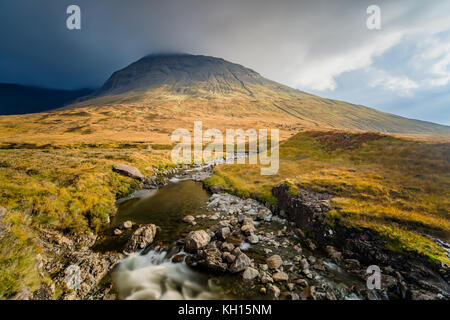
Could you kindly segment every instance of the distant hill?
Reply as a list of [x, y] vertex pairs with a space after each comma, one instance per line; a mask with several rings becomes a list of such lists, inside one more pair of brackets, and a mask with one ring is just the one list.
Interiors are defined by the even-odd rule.
[[94, 91], [90, 89], [70, 90], [60, 90], [26, 86], [11, 84], [0, 83], [0, 115], [7, 115], [33, 113], [51, 110], [63, 106], [67, 103], [72, 102], [81, 97], [91, 94]]
[[165, 144], [172, 143], [170, 139], [171, 132], [178, 128], [192, 129], [193, 121], [202, 120], [204, 128], [214, 128], [222, 130], [229, 128], [279, 128], [281, 139], [285, 139], [302, 130], [320, 130], [339, 129], [355, 131], [373, 131], [425, 137], [431, 136], [446, 140], [450, 137], [450, 127], [429, 122], [409, 119], [351, 103], [324, 98], [297, 90], [265, 78], [258, 73], [245, 67], [219, 58], [182, 54], [147, 56], [112, 74], [100, 89], [57, 110], [41, 114], [0, 117], [0, 135], [4, 142], [26, 141], [35, 143], [48, 142], [62, 143], [68, 140], [73, 143], [78, 142], [144, 141]]

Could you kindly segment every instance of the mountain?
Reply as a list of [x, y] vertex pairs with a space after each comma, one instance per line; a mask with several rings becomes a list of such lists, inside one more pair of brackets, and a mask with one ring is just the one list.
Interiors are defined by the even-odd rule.
[[192, 129], [194, 121], [201, 120], [204, 127], [223, 130], [227, 128], [278, 128], [282, 139], [288, 138], [299, 131], [307, 129], [342, 129], [356, 131], [374, 131], [425, 136], [450, 134], [450, 127], [423, 121], [409, 119], [375, 110], [364, 106], [323, 98], [297, 90], [265, 78], [249, 68], [218, 58], [198, 55], [178, 54], [148, 55], [113, 74], [100, 89], [74, 103], [54, 111], [35, 115], [0, 117], [0, 133], [5, 141], [56, 142], [69, 138], [73, 143], [78, 142], [144, 141], [164, 144], [171, 143], [170, 133], [177, 128]]
[[67, 103], [73, 102], [79, 98], [90, 94], [94, 91], [90, 89], [70, 90], [64, 90], [50, 89], [18, 85], [14, 84], [0, 83], [0, 115], [24, 114], [40, 112], [55, 109], [63, 106]]

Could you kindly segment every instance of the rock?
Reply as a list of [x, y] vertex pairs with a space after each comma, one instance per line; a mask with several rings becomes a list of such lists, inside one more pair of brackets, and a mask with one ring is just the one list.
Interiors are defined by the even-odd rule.
[[266, 262], [269, 268], [272, 269], [278, 269], [283, 263], [283, 261], [279, 255], [274, 255], [266, 259]]
[[268, 265], [266, 264], [260, 264], [260, 269], [264, 271], [267, 271], [268, 269]]
[[280, 294], [280, 290], [277, 286], [273, 285], [268, 285], [267, 290], [267, 292], [272, 299], [276, 299], [278, 298]]
[[122, 234], [122, 231], [121, 230], [116, 228], [115, 230], [114, 228], [114, 235], [118, 236]]
[[242, 253], [239, 247], [237, 247], [233, 249], [232, 254], [236, 256], [238, 256]]
[[222, 255], [222, 259], [226, 261], [229, 265], [230, 264], [234, 262], [236, 258], [236, 256], [231, 254], [232, 253], [227, 252], [223, 252]]
[[0, 207], [0, 218], [5, 215], [7, 211], [6, 208], [5, 208], [1, 206]]
[[132, 227], [132, 222], [130, 221], [126, 221], [122, 224], [122, 228], [127, 229], [131, 229]]
[[273, 283], [273, 279], [270, 275], [265, 272], [263, 272], [261, 276], [261, 283], [265, 284], [266, 283]]
[[247, 237], [247, 241], [252, 244], [257, 244], [259, 241], [259, 237], [257, 235], [253, 234], [251, 234], [251, 235]]
[[241, 222], [243, 226], [247, 225], [254, 226], [254, 223], [252, 219], [248, 217], [244, 216], [244, 217], [241, 221]]
[[199, 252], [199, 257], [201, 258], [198, 262], [199, 265], [213, 272], [225, 272], [227, 269], [227, 264], [223, 263], [222, 260], [222, 254], [217, 248], [213, 247], [208, 247], [208, 248]]
[[243, 233], [248, 236], [254, 233], [256, 230], [254, 226], [249, 224], [245, 224], [247, 225], [243, 225], [241, 228], [242, 233]]
[[246, 254], [242, 253], [241, 254], [237, 256], [235, 260], [229, 268], [229, 271], [232, 273], [237, 273], [244, 270], [251, 265], [251, 261], [249, 257]]
[[295, 284], [293, 283], [288, 283], [287, 286], [290, 291], [293, 291], [295, 287]]
[[296, 281], [295, 279], [295, 283], [303, 287], [308, 287], [309, 285], [307, 281], [308, 280], [302, 279], [297, 279]]
[[301, 298], [304, 299], [309, 299], [314, 298], [315, 291], [315, 287], [314, 286], [310, 286], [303, 290], [303, 292], [301, 294]]
[[332, 246], [326, 246], [326, 252], [328, 253], [329, 257], [333, 259], [335, 263], [336, 262], [340, 262], [342, 259], [342, 253], [338, 251]]
[[306, 242], [308, 247], [311, 251], [315, 251], [316, 249], [316, 245], [309, 239], [307, 239]]
[[223, 242], [221, 247], [223, 251], [230, 252], [232, 252], [233, 251], [235, 247], [232, 243], [227, 242]]
[[306, 259], [304, 258], [300, 260], [300, 263], [302, 270], [308, 270], [310, 266], [310, 265]]
[[259, 276], [259, 274], [258, 270], [255, 269], [250, 267], [247, 267], [243, 273], [243, 279], [246, 280], [252, 280]]
[[188, 252], [192, 252], [194, 253], [208, 245], [211, 239], [211, 238], [206, 231], [202, 230], [197, 230], [199, 231], [193, 231], [189, 233], [185, 240], [185, 247]]
[[267, 291], [265, 287], [261, 287], [259, 291], [261, 293], [259, 294], [265, 295]]
[[156, 226], [153, 224], [148, 224], [137, 229], [133, 234], [125, 246], [124, 252], [134, 252], [145, 248], [152, 243], [155, 237], [156, 233]]
[[222, 185], [214, 185], [216, 186], [212, 186], [210, 189], [211, 192], [214, 193], [220, 193], [224, 191], [224, 189]]
[[289, 278], [287, 273], [283, 272], [277, 272], [272, 275], [273, 280], [274, 280], [278, 282], [287, 281]]
[[180, 263], [184, 261], [185, 255], [183, 254], [179, 254], [175, 255], [172, 259], [172, 262], [175, 263]]
[[229, 227], [223, 227], [219, 229], [218, 229], [215, 234], [216, 236], [219, 240], [226, 240], [226, 239], [231, 233], [231, 231]]
[[316, 257], [312, 256], [308, 256], [307, 259], [308, 260], [310, 264], [315, 264], [317, 260]]
[[196, 223], [195, 224], [195, 219], [192, 215], [189, 215], [185, 216], [182, 220], [182, 221], [191, 225], [195, 225]]
[[295, 230], [294, 228], [294, 234], [300, 238], [303, 239], [305, 238], [305, 234], [303, 232], [300, 228], [296, 228]]
[[130, 177], [134, 179], [140, 180], [144, 180], [145, 177], [144, 176], [137, 168], [129, 165], [123, 164], [118, 164], [113, 167], [113, 171], [120, 174], [124, 176]]

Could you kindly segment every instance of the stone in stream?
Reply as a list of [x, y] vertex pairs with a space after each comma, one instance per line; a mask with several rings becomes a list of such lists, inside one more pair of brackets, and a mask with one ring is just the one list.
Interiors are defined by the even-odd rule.
[[144, 249], [150, 244], [152, 243], [155, 237], [156, 233], [156, 226], [153, 224], [148, 224], [137, 229], [133, 234], [125, 246], [124, 252], [134, 252], [139, 250]]
[[339, 263], [342, 259], [342, 253], [338, 251], [332, 246], [328, 245], [327, 247], [326, 245], [326, 252], [328, 253], [329, 257], [333, 259], [334, 262]]
[[113, 171], [120, 174], [124, 176], [130, 177], [134, 179], [141, 180], [143, 180], [145, 177], [137, 168], [129, 165], [123, 164], [118, 164], [113, 167]]
[[182, 220], [182, 221], [191, 225], [195, 225], [196, 224], [195, 219], [192, 215], [189, 215], [185, 216]]
[[267, 292], [272, 299], [276, 299], [278, 298], [280, 294], [280, 290], [277, 286], [269, 284], [267, 288]]
[[231, 231], [229, 227], [223, 227], [219, 229], [218, 229], [215, 234], [216, 236], [219, 240], [226, 240], [226, 239], [231, 233]]
[[232, 243], [227, 242], [223, 242], [221, 247], [223, 251], [233, 252], [231, 251], [233, 251], [235, 247]]
[[130, 221], [126, 221], [122, 224], [122, 228], [127, 229], [131, 229], [132, 227], [132, 222]]
[[242, 233], [243, 233], [248, 236], [252, 234], [256, 231], [254, 226], [249, 224], [245, 224], [247, 225], [243, 225], [241, 228]]
[[278, 282], [287, 281], [289, 278], [287, 273], [283, 272], [277, 272], [272, 275], [273, 280], [274, 280]]
[[237, 257], [233, 255], [229, 252], [223, 252], [222, 255], [222, 259], [226, 261], [229, 265], [230, 264], [234, 262], [236, 258]]
[[242, 276], [244, 280], [252, 280], [259, 276], [259, 271], [253, 268], [249, 267], [245, 269]]
[[269, 268], [272, 269], [278, 269], [283, 263], [283, 261], [279, 255], [274, 255], [266, 259], [266, 262]]
[[222, 253], [217, 248], [213, 247], [209, 247], [204, 250], [200, 250], [199, 253], [200, 260], [198, 262], [199, 265], [213, 272], [225, 272], [227, 269], [227, 264], [223, 263], [222, 260]]
[[211, 240], [211, 238], [209, 234], [204, 230], [200, 230], [196, 231], [191, 231], [188, 235], [185, 240], [185, 247], [188, 252], [190, 252], [194, 253], [203, 248], [207, 246]]
[[259, 239], [257, 235], [253, 234], [252, 234], [247, 237], [247, 241], [251, 244], [257, 244], [259, 241]]
[[232, 273], [236, 273], [240, 272], [244, 270], [251, 265], [251, 261], [250, 259], [246, 254], [242, 253], [241, 254], [237, 256], [235, 260], [229, 268], [229, 271]]

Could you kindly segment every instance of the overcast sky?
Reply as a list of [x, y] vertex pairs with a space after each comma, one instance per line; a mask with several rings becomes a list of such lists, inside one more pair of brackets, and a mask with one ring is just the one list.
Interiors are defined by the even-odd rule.
[[[352, 102], [408, 117], [450, 125], [450, 1], [400, 0], [396, 1], [334, 0], [323, 1], [277, 0], [168, 0], [162, 1], [122, 0], [0, 0], [0, 81], [57, 88], [99, 87], [113, 72], [150, 53], [167, 52], [181, 52], [217, 56], [251, 68], [268, 78], [296, 88], [323, 96]], [[71, 3], [81, 7], [81, 30], [68, 30], [66, 26], [66, 9]], [[367, 30], [367, 7], [374, 4], [381, 8], [381, 30]]]

